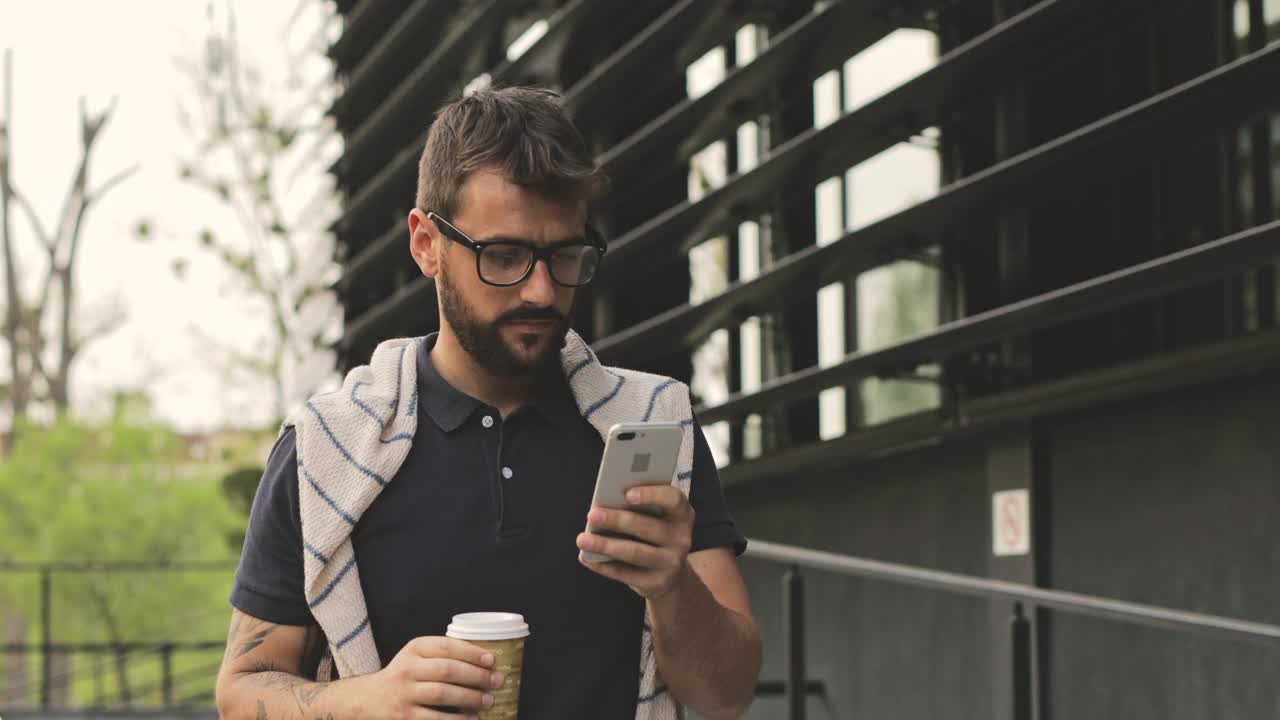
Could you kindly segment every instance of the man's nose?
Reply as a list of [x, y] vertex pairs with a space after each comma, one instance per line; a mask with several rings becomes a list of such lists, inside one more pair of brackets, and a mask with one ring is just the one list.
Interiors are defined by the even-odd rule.
[[548, 306], [554, 303], [556, 289], [545, 260], [538, 259], [525, 282], [521, 284], [521, 298], [527, 305]]

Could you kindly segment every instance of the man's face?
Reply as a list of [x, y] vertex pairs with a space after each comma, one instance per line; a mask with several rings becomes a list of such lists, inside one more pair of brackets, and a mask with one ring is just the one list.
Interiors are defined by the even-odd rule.
[[[475, 252], [445, 236], [417, 209], [410, 218], [414, 254], [425, 274], [436, 279], [443, 320], [475, 362], [497, 376], [529, 375], [545, 363], [555, 362], [568, 329], [575, 290], [554, 284], [545, 263], [538, 261], [527, 278], [513, 287], [498, 287], [483, 282], [477, 272]], [[479, 244], [499, 240], [524, 240], [540, 246], [583, 236], [586, 209], [582, 204], [565, 205], [505, 181], [499, 174], [481, 171], [470, 176], [463, 185], [457, 214], [444, 218]], [[422, 233], [431, 237], [429, 243], [418, 242]]]

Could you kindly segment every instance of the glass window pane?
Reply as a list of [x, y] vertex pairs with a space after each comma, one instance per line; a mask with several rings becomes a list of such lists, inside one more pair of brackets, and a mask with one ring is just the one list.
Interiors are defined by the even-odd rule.
[[713, 88], [723, 80], [726, 70], [726, 54], [723, 47], [716, 47], [709, 51], [700, 58], [689, 65], [686, 71], [686, 86], [688, 98], [698, 98]]
[[813, 84], [814, 112], [814, 127], [821, 128], [830, 124], [840, 117], [842, 111], [841, 107], [840, 90], [841, 74], [839, 70], [833, 70], [824, 74], [815, 80]]
[[850, 111], [863, 105], [935, 65], [937, 60], [937, 36], [930, 31], [915, 29], [898, 29], [847, 61], [844, 67], [845, 110]]

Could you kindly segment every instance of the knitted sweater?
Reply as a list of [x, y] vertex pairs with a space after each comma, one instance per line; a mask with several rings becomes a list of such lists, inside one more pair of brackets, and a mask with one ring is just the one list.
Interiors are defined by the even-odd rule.
[[[331, 679], [334, 668], [344, 678], [381, 669], [350, 536], [358, 520], [402, 465], [415, 435], [418, 418], [416, 354], [422, 338], [402, 338], [382, 342], [376, 347], [369, 364], [351, 369], [338, 391], [313, 397], [283, 423], [295, 428], [304, 564], [304, 590], [312, 613], [328, 640], [328, 655], [321, 667], [320, 680]], [[673, 483], [688, 495], [692, 472], [693, 422], [687, 387], [674, 379], [602, 365], [580, 336], [570, 330], [559, 358], [578, 409], [603, 437], [616, 422], [681, 421], [685, 434]], [[684, 716], [659, 676], [653, 641], [647, 621], [635, 631], [641, 633], [640, 680], [636, 720], [668, 720]]]

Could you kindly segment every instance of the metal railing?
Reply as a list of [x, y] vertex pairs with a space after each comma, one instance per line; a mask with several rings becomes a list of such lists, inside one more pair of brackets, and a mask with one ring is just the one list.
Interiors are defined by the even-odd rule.
[[[27, 705], [34, 695], [36, 708], [42, 711], [67, 710], [53, 707], [53, 692], [56, 681], [66, 681], [71, 673], [55, 674], [54, 656], [97, 658], [83, 669], [95, 678], [94, 709], [101, 709], [110, 705], [133, 706], [133, 698], [144, 698], [158, 692], [162, 708], [175, 708], [190, 704], [210, 705], [213, 699], [182, 693], [186, 683], [215, 677], [225, 645], [225, 640], [167, 640], [155, 642], [124, 641], [116, 642], [74, 643], [56, 642], [54, 638], [53, 589], [55, 576], [65, 574], [110, 573], [143, 573], [230, 572], [234, 567], [220, 561], [56, 562], [20, 562], [2, 561], [0, 565], [0, 577], [9, 574], [35, 574], [38, 578], [38, 616], [40, 640], [36, 643], [0, 643], [0, 657], [12, 655], [23, 657], [39, 654], [41, 661], [38, 677], [18, 686], [16, 695], [8, 694], [13, 690], [0, 684], [0, 708], [14, 709]], [[140, 660], [159, 661], [160, 671], [157, 682], [115, 688], [122, 696], [117, 704], [106, 701], [103, 678], [111, 665], [127, 677], [128, 666]], [[175, 669], [175, 656], [188, 654], [207, 655], [212, 660], [199, 668], [184, 671]], [[190, 615], [181, 621], [201, 619]], [[227, 612], [220, 606], [217, 611], [221, 615]]]
[[847, 577], [858, 577], [961, 595], [1014, 602], [1010, 620], [1012, 716], [1015, 720], [1031, 720], [1033, 713], [1032, 669], [1033, 665], [1031, 628], [1028, 616], [1033, 609], [1042, 608], [1117, 621], [1133, 625], [1181, 631], [1259, 644], [1280, 649], [1280, 626], [1235, 619], [1022, 584], [855, 557], [752, 539], [744, 556], [786, 566], [783, 576], [782, 603], [786, 680], [758, 683], [757, 695], [785, 695], [788, 720], [805, 720], [807, 696], [826, 693], [826, 683], [807, 678], [805, 648], [804, 580], [801, 569], [824, 571]]

